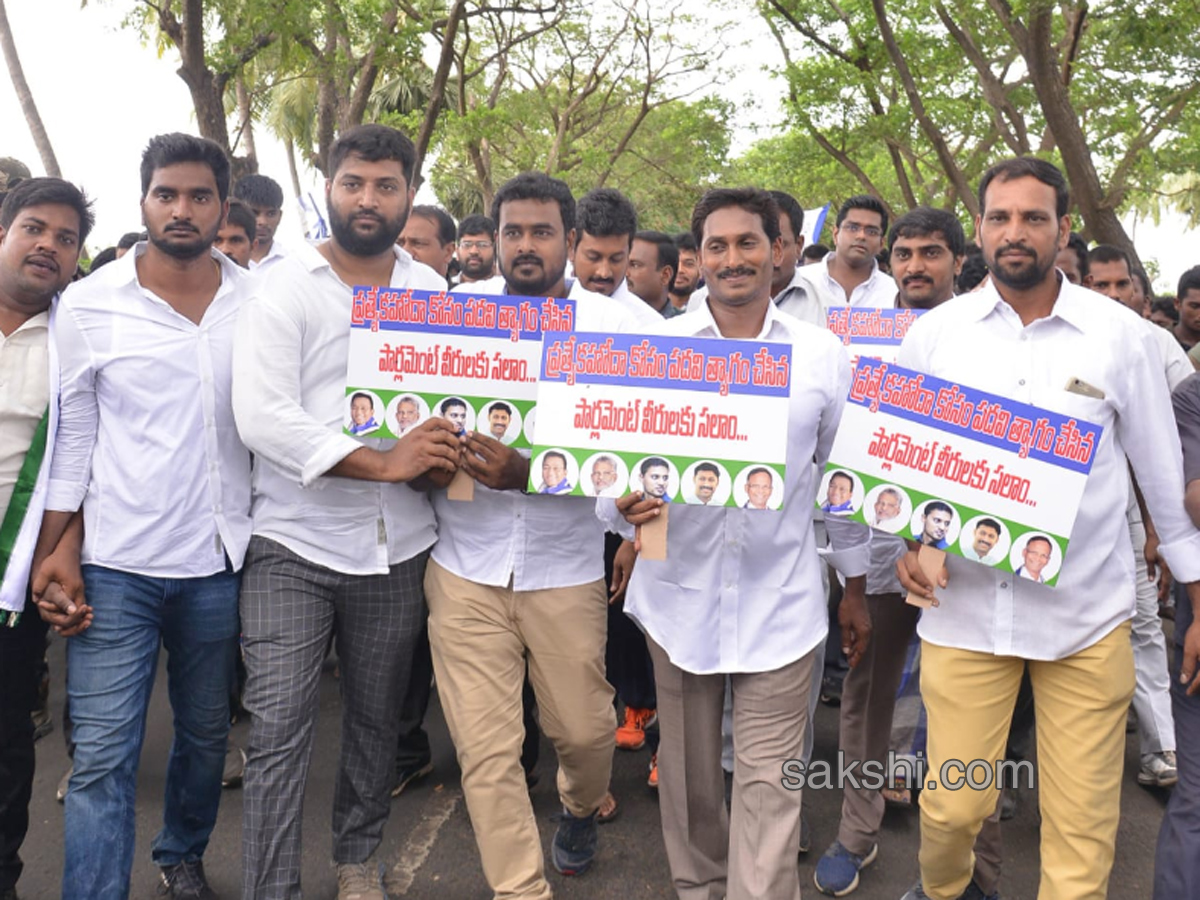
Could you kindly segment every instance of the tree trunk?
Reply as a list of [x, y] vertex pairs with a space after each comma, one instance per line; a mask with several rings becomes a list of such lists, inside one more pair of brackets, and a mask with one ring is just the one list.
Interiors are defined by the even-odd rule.
[[7, 65], [12, 83], [47, 175], [61, 179], [61, 171], [48, 136], [42, 122], [19, 60], [4, 4], [4, 0], [0, 0], [0, 43]]
[[413, 186], [419, 186], [421, 182], [423, 164], [443, 103], [450, 69], [454, 61], [454, 45], [459, 23], [465, 11], [465, 0], [456, 0], [450, 12], [443, 36], [440, 56], [434, 76], [431, 92], [416, 142], [416, 163], [413, 175]]

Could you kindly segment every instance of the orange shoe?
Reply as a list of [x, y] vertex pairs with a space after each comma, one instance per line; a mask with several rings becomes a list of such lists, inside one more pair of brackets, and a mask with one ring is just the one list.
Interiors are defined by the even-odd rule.
[[631, 708], [626, 706], [624, 722], [616, 731], [616, 745], [618, 749], [634, 751], [641, 749], [645, 743], [645, 729], [655, 723], [657, 719], [656, 710]]
[[657, 790], [658, 786], [658, 776], [657, 753], [655, 753], [651, 759], [648, 779], [647, 783], [650, 788]]

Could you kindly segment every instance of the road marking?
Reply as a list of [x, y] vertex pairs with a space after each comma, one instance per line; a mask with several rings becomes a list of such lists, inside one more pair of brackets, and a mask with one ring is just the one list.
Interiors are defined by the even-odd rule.
[[437, 839], [441, 829], [455, 811], [462, 796], [461, 789], [440, 791], [426, 804], [421, 820], [413, 829], [400, 852], [398, 861], [385, 873], [384, 886], [389, 896], [404, 896], [414, 882], [417, 874], [427, 859]]

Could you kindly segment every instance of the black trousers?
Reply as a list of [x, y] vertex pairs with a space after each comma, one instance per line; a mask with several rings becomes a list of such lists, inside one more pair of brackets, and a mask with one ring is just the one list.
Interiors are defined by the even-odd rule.
[[15, 887], [23, 867], [18, 852], [28, 829], [28, 808], [32, 790], [35, 765], [35, 755], [31, 714], [38, 702], [38, 688], [48, 626], [43, 622], [31, 600], [27, 600], [25, 610], [15, 628], [0, 627], [0, 891]]

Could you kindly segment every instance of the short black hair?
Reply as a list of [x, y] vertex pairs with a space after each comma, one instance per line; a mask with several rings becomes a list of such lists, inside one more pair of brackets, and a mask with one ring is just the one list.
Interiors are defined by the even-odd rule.
[[1075, 253], [1078, 261], [1079, 270], [1081, 278], [1086, 278], [1089, 273], [1089, 253], [1086, 240], [1078, 232], [1070, 232], [1068, 238], [1067, 249]]
[[580, 239], [584, 233], [597, 237], [628, 236], [630, 246], [637, 231], [637, 214], [631, 201], [617, 190], [610, 188], [598, 188], [586, 193], [576, 204], [576, 225]]
[[693, 471], [693, 479], [697, 473], [698, 474], [702, 472], [710, 472], [720, 478], [720, 470], [716, 464], [706, 461], [698, 464]]
[[1179, 312], [1175, 305], [1175, 301], [1174, 297], [1162, 296], [1153, 299], [1151, 303], [1151, 313], [1155, 312], [1159, 312], [1165, 315], [1174, 323], [1178, 323], [1179, 319]]
[[939, 235], [943, 238], [954, 257], [964, 256], [966, 252], [966, 238], [961, 224], [956, 216], [945, 210], [922, 206], [909, 211], [896, 220], [888, 236], [888, 252], [891, 252], [897, 239], [904, 238], [928, 237]]
[[1142, 287], [1143, 293], [1147, 299], [1153, 297], [1153, 289], [1148, 275], [1144, 269], [1139, 265], [1131, 264], [1131, 273], [1132, 277], [1140, 282]]
[[820, 261], [831, 252], [831, 248], [821, 243], [813, 243], [805, 246], [801, 253], [801, 259]]
[[956, 280], [956, 289], [959, 294], [967, 293], [980, 284], [988, 276], [988, 269], [982, 253], [982, 249], [975, 243], [967, 244], [967, 250], [960, 274]]
[[497, 410], [501, 410], [508, 414], [511, 418], [512, 412], [512, 408], [506, 402], [497, 401], [491, 405], [489, 412]]
[[247, 205], [235, 199], [230, 201], [226, 221], [228, 225], [242, 229], [252, 243], [255, 239], [257, 226], [256, 218]]
[[242, 177], [235, 184], [233, 190], [234, 197], [250, 205], [262, 208], [281, 208], [283, 204], [283, 192], [281, 186], [274, 180], [267, 176], [259, 174], [250, 174]]
[[443, 400], [439, 407], [439, 411], [444, 414], [448, 409], [460, 407], [466, 410], [466, 402], [460, 398], [456, 397], [450, 397]]
[[457, 229], [453, 219], [448, 212], [439, 207], [431, 205], [420, 205], [412, 207], [410, 216], [417, 216], [433, 222], [437, 228], [440, 245], [452, 244], [456, 242]]
[[333, 144], [329, 152], [327, 177], [332, 179], [348, 156], [353, 155], [369, 162], [387, 160], [400, 162], [406, 183], [411, 186], [416, 156], [415, 147], [410, 139], [397, 129], [377, 124], [366, 124], [353, 127], [342, 133]]
[[566, 457], [564, 453], [554, 450], [550, 450], [545, 453], [542, 458], [543, 466], [550, 458], [558, 458], [562, 463], [565, 469], [567, 462]]
[[698, 249], [697, 241], [690, 231], [677, 233], [673, 238], [677, 248], [681, 251], [696, 253]]
[[750, 187], [742, 188], [716, 188], [708, 190], [697, 203], [693, 211], [691, 226], [692, 235], [698, 247], [702, 241], [703, 228], [708, 216], [721, 209], [735, 206], [760, 217], [764, 231], [769, 242], [773, 243], [780, 236], [779, 219], [779, 208], [772, 195], [763, 190]]
[[369, 394], [359, 391], [361, 392], [355, 392], [351, 397], [351, 404], [358, 399], [367, 399], [373, 411], [374, 403], [373, 399]]
[[834, 223], [839, 228], [850, 211], [859, 209], [877, 213], [881, 218], [881, 232], [887, 234], [889, 220], [887, 210], [883, 203], [877, 198], [870, 195], [863, 194], [850, 197], [840, 207]]
[[953, 509], [946, 503], [939, 500], [933, 500], [926, 503], [921, 515], [926, 516], [934, 511], [941, 510], [951, 514], [953, 517]]
[[985, 517], [980, 519], [975, 526], [976, 530], [981, 527], [988, 527], [995, 531], [997, 535], [1001, 534], [1002, 528], [998, 522], [994, 519]]
[[487, 216], [475, 214], [464, 218], [459, 224], [457, 234], [459, 241], [468, 235], [486, 234], [490, 240], [494, 241], [496, 232], [495, 222]]
[[650, 468], [661, 467], [670, 468], [669, 464], [665, 459], [655, 456], [644, 459], [639, 468], [639, 473], [644, 476]]
[[803, 232], [804, 212], [798, 201], [788, 193], [776, 190], [768, 191], [776, 201], [781, 213], [788, 216], [793, 238], [799, 238]]
[[991, 183], [997, 179], [1004, 182], [1025, 177], [1032, 177], [1054, 189], [1056, 200], [1056, 214], [1060, 219], [1067, 214], [1070, 201], [1068, 184], [1061, 170], [1047, 161], [1034, 157], [1022, 156], [1001, 161], [987, 170], [980, 181], [978, 192], [978, 204], [982, 214], [986, 209], [986, 192]]
[[1048, 536], [1036, 534], [1027, 539], [1025, 546], [1027, 547], [1034, 542], [1038, 541], [1046, 543], [1048, 548], [1052, 553], [1054, 545]]
[[767, 474], [773, 481], [773, 476], [772, 471], [761, 465], [750, 470], [747, 474], [746, 479], [747, 481], [756, 474], [761, 473]]
[[1095, 263], [1103, 263], [1124, 262], [1131, 276], [1133, 271], [1133, 266], [1130, 258], [1126, 251], [1114, 245], [1108, 244], [1099, 244], [1091, 249], [1088, 254], [1088, 268]]
[[142, 198], [147, 196], [155, 170], [182, 163], [198, 163], [208, 166], [212, 172], [216, 183], [219, 199], [223, 202], [228, 198], [230, 183], [230, 162], [224, 150], [216, 142], [200, 137], [176, 132], [154, 136], [150, 140], [143, 152], [140, 169]]
[[1176, 296], [1181, 302], [1190, 290], [1200, 290], [1200, 266], [1194, 266], [1183, 273], [1178, 283]]
[[128, 250], [145, 238], [143, 232], [127, 232], [121, 236], [116, 246], [119, 249]]
[[501, 217], [501, 211], [504, 204], [511, 201], [528, 200], [558, 203], [565, 235], [575, 228], [575, 201], [568, 185], [562, 181], [540, 172], [524, 172], [512, 178], [499, 188], [494, 196], [491, 211], [491, 218], [499, 224]]
[[94, 224], [94, 216], [91, 202], [80, 189], [70, 182], [54, 177], [35, 177], [21, 180], [5, 196], [0, 208], [0, 226], [7, 230], [22, 210], [32, 206], [52, 204], [70, 207], [77, 213], [79, 219], [78, 240], [81, 249]]
[[672, 271], [671, 285], [679, 270], [679, 249], [670, 235], [660, 231], [645, 230], [635, 233], [634, 239], [644, 241], [656, 246], [656, 270], [660, 271], [664, 268], [668, 268]]
[[[88, 273], [90, 274], [107, 264], [113, 262], [117, 259], [117, 247], [111, 246], [99, 252], [92, 259], [88, 268]], [[1172, 300], [1172, 310], [1174, 308]]]

